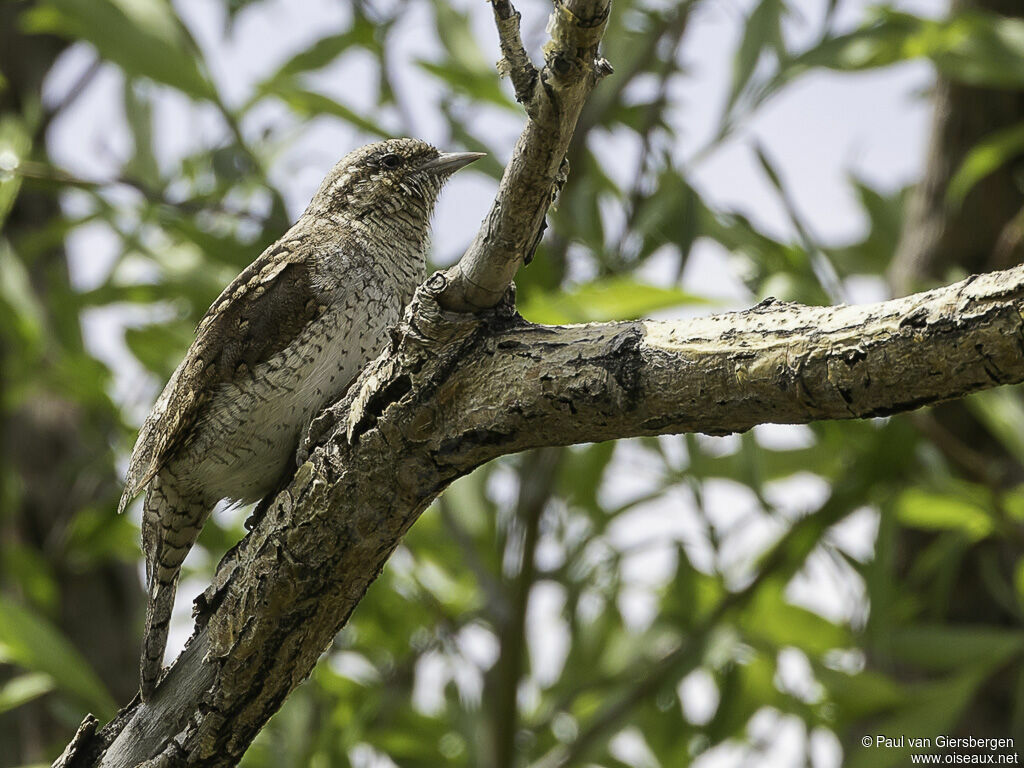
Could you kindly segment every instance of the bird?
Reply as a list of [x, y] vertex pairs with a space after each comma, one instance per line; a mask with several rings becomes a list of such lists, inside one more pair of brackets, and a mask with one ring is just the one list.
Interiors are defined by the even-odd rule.
[[383, 349], [389, 329], [395, 325], [425, 274], [431, 216], [443, 184], [455, 172], [484, 155], [476, 152], [443, 153], [419, 139], [398, 138], [376, 142], [350, 152], [331, 169], [303, 213], [289, 230], [236, 277], [216, 299], [198, 325], [194, 341], [166, 385], [141, 428], [129, 462], [119, 513], [143, 490], [142, 535], [148, 597], [140, 664], [141, 700], [151, 701], [162, 671], [169, 624], [181, 565], [214, 506], [222, 500], [250, 504], [279, 489], [296, 469], [296, 453], [302, 434], [317, 413], [343, 395], [364, 365]]

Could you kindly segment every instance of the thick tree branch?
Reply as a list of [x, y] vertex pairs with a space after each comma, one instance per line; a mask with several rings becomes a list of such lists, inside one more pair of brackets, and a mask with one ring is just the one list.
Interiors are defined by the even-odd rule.
[[533, 65], [522, 43], [520, 32], [521, 15], [508, 0], [492, 0], [492, 8], [499, 37], [499, 45], [503, 57], [498, 64], [498, 71], [503, 76], [508, 76], [512, 82], [517, 101], [522, 104], [532, 118], [537, 112], [538, 99], [544, 97], [536, 94], [539, 73]]
[[507, 285], [538, 241], [570, 138], [585, 97], [608, 66], [596, 58], [609, 0], [566, 0], [556, 4], [545, 65], [530, 86], [531, 64], [521, 51], [514, 11], [507, 2], [495, 2], [504, 59], [530, 117], [500, 186], [496, 202], [469, 251], [457, 266], [422, 285], [386, 351], [364, 371], [347, 396], [316, 419], [299, 454], [300, 467], [286, 489], [267, 501], [250, 534], [222, 560], [212, 585], [197, 602], [195, 634], [147, 705], [135, 700], [97, 734], [87, 723], [57, 766], [234, 766], [255, 736], [330, 644], [409, 527], [450, 482], [495, 457], [529, 448], [673, 432], [728, 432], [748, 429], [759, 423], [874, 416], [913, 408], [1024, 378], [1024, 268], [975, 278], [937, 291], [868, 307], [805, 307], [769, 301], [746, 312], [676, 323], [638, 322], [557, 327], [531, 326], [514, 311]]
[[[134, 701], [98, 734], [87, 728], [54, 765], [150, 766], [234, 764], [293, 687], [308, 675], [319, 654], [327, 647], [400, 538], [425, 505], [454, 477], [451, 466], [423, 464], [424, 456], [409, 454], [412, 463], [371, 468], [348, 456], [338, 456], [328, 480], [312, 462], [303, 463], [288, 489], [262, 505], [260, 518], [252, 533], [222, 561], [213, 585], [197, 603], [197, 631], [148, 706]], [[556, 0], [543, 69], [537, 73], [521, 44], [517, 13], [508, 0], [495, 0], [494, 9], [503, 57], [502, 68], [510, 76], [529, 117], [501, 183], [492, 211], [462, 261], [423, 294], [425, 310], [411, 315], [412, 339], [425, 327], [435, 327], [438, 335], [421, 337], [423, 348], [457, 350], [474, 335], [482, 319], [430, 323], [429, 311], [489, 309], [499, 303], [518, 267], [530, 258], [540, 238], [547, 209], [565, 178], [564, 157], [583, 103], [598, 80], [612, 69], [596, 55], [610, 9], [610, 0]], [[389, 401], [404, 394], [410, 379], [402, 373], [379, 392], [369, 385], [359, 389], [358, 418], [346, 427], [347, 443], [360, 452], [377, 444], [377, 456], [390, 451], [389, 438], [376, 417]], [[325, 514], [336, 506], [327, 499], [350, 493], [364, 513], [347, 518], [341, 538], [332, 521], [322, 517], [294, 519], [315, 507]], [[319, 553], [306, 549], [318, 535], [342, 545]], [[367, 382], [379, 380], [388, 367], [375, 367]], [[336, 414], [320, 421], [333, 428]], [[319, 578], [323, 569], [342, 577]], [[274, 617], [280, 608], [289, 615]], [[428, 434], [430, 423], [419, 425]]]
[[1024, 267], [977, 277], [931, 292], [864, 307], [810, 307], [767, 301], [748, 311], [679, 322], [635, 322], [554, 327], [529, 325], [506, 303], [476, 317], [446, 312], [438, 305], [447, 283], [439, 273], [420, 289], [389, 349], [366, 369], [352, 391], [314, 423], [300, 470], [243, 542], [222, 561], [215, 582], [198, 603], [197, 633], [148, 706], [135, 702], [79, 752], [106, 755], [80, 764], [127, 768], [157, 754], [192, 765], [231, 766], [292, 689], [308, 675], [412, 523], [449, 482], [497, 456], [533, 447], [683, 431], [731, 432], [767, 422], [791, 423], [885, 415], [1024, 379]]
[[[1020, 312], [1024, 307], [1024, 266], [1011, 270], [978, 276], [938, 290], [869, 306], [808, 307], [769, 300], [748, 311], [679, 322], [642, 321], [557, 327], [537, 326], [515, 318], [468, 334], [468, 347], [457, 354], [457, 370], [425, 405], [434, 461], [469, 468], [501, 455], [529, 448], [678, 432], [726, 433], [746, 430], [759, 423], [804, 423], [815, 420], [873, 417], [900, 412], [1024, 378], [1024, 342]], [[395, 382], [407, 374], [393, 354], [377, 361], [346, 418], [350, 435], [359, 435], [372, 402], [375, 415], [381, 413], [380, 391], [403, 388]], [[445, 323], [442, 314], [426, 311], [427, 287], [409, 320]]]

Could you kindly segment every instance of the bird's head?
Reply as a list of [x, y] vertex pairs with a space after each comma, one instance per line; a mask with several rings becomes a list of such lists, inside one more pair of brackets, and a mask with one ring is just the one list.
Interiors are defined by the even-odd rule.
[[397, 215], [403, 218], [429, 220], [439, 193], [445, 181], [456, 171], [484, 155], [476, 152], [443, 153], [424, 141], [410, 138], [398, 138], [373, 143], [354, 150], [339, 161], [325, 178], [307, 210], [308, 214], [346, 217], [352, 219]]

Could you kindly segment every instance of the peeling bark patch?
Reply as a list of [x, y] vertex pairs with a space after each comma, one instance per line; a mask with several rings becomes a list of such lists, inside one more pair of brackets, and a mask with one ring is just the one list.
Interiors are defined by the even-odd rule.
[[463, 455], [475, 448], [506, 444], [509, 440], [509, 434], [498, 430], [481, 428], [468, 431], [456, 437], [443, 440], [438, 447], [437, 454], [438, 458], [447, 458], [457, 454]]
[[511, 352], [536, 362], [543, 361], [543, 355], [539, 354], [534, 347], [530, 345], [510, 340], [500, 341], [496, 348], [502, 352]]
[[776, 298], [775, 296], [768, 296], [746, 311], [750, 313], [753, 313], [771, 308], [776, 305], [785, 303]]
[[976, 344], [975, 349], [978, 354], [984, 361], [984, 370], [991, 380], [997, 384], [1011, 383], [1012, 379], [1004, 375], [995, 360], [985, 350], [984, 345], [980, 344]]
[[900, 320], [899, 328], [925, 328], [927, 324], [928, 312], [927, 308], [921, 307], [908, 314]]
[[74, 768], [89, 765], [95, 757], [95, 751], [94, 738], [98, 724], [97, 718], [89, 713], [80, 725], [71, 741], [54, 764], [54, 768]]
[[867, 357], [867, 352], [863, 349], [859, 347], [853, 347], [842, 352], [842, 358], [846, 365], [852, 368], [859, 362], [864, 361]]
[[412, 388], [411, 377], [407, 374], [403, 374], [393, 379], [384, 387], [374, 392], [371, 396], [361, 416], [360, 420], [353, 428], [351, 433], [353, 442], [358, 440], [359, 436], [371, 429], [388, 406], [404, 397]]
[[644, 360], [641, 351], [641, 344], [644, 334], [641, 326], [635, 324], [612, 337], [608, 344], [606, 352], [591, 359], [592, 363], [605, 370], [611, 375], [624, 394], [624, 405], [626, 410], [633, 410], [641, 399], [641, 374], [644, 367]]

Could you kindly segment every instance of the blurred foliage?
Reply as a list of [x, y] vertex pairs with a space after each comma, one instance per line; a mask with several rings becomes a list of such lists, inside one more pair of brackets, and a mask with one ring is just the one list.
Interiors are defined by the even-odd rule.
[[[864, 733], [977, 733], [967, 714], [995, 682], [1007, 691], [1006, 722], [989, 724], [994, 734], [1024, 739], [1024, 556], [1024, 488], [970, 474], [951, 457], [971, 447], [927, 428], [927, 417], [839, 423], [721, 438], [678, 436], [532, 453], [492, 463], [454, 484], [414, 527], [309, 682], [294, 693], [247, 754], [243, 766], [266, 766], [686, 766], [718, 753], [732, 765], [760, 764], [779, 728], [796, 728], [807, 766], [813, 741], [841, 745], [849, 765], [902, 765], [906, 751], [860, 749]], [[26, 99], [0, 117], [0, 224], [27, 192], [63, 202], [63, 214], [0, 233], [0, 331], [4, 422], [42, 391], [82, 408], [89, 424], [114, 423], [114, 433], [85, 430], [97, 468], [45, 466], [45, 481], [72, 503], [69, 525], [39, 548], [17, 533], [16, 518], [34, 492], [9, 442], [0, 472], [0, 724], [34, 705], [57, 721], [24, 760], [52, 760], [87, 708], [106, 718], [115, 707], [110, 688], [57, 610], [66, 582], [106, 563], [137, 564], [134, 519], [114, 517], [115, 487], [78, 505], [76, 488], [125, 458], [143, 409], [187, 349], [195, 323], [226, 283], [288, 224], [278, 165], [287, 148], [322, 120], [348, 127], [357, 141], [437, 124], [437, 142], [508, 156], [478, 119], [520, 121], [509, 85], [495, 77], [493, 40], [477, 37], [485, 6], [432, 0], [353, 3], [342, 26], [325, 30], [231, 100], [206, 60], [206, 51], [168, 0], [44, 0], [16, 4], [22, 35], [57, 34], [96, 57], [63, 99], [86, 98], [97, 71], [121, 84], [123, 126], [132, 147], [109, 180], [81, 179], [51, 164], [45, 125], [69, 118], [60, 100]], [[882, 281], [902, 229], [904, 192], [881, 191], [853, 178], [868, 224], [858, 242], [819, 244], [811, 239], [765, 146], [756, 155], [791, 219], [791, 240], [768, 234], [739, 211], [716, 209], [689, 181], [693, 168], [772, 98], [819, 68], [854, 72], [926, 57], [948, 78], [994, 88], [1024, 88], [1024, 22], [973, 12], [928, 20], [880, 6], [856, 30], [836, 31], [833, 1], [810, 45], [793, 48], [786, 0], [750, 2], [717, 132], [700, 148], [672, 128], [672, 87], [685, 77], [686, 32], [701, 4], [616, 0], [605, 44], [616, 69], [585, 110], [570, 158], [572, 171], [539, 254], [517, 279], [521, 312], [535, 322], [584, 322], [713, 308], [711, 299], [680, 286], [693, 248], [717, 243], [754, 301], [768, 295], [810, 303], [834, 301], [851, 278]], [[394, 76], [405, 16], [432, 19], [432, 52], [412, 62], [440, 93], [432, 115], [413, 115]], [[99, 227], [116, 242], [116, 257], [96, 284], [82, 288], [46, 259], [79, 231]], [[1018, 391], [1004, 389], [971, 399], [971, 411], [1017, 464], [1024, 462], [1024, 408]], [[969, 155], [949, 191], [951, 203], [1024, 148], [1019, 127], [992, 136]], [[185, 575], [207, 581], [220, 554], [244, 533], [237, 514], [211, 519]], [[169, 104], [220, 126], [176, 155], [157, 143]], [[121, 320], [128, 370], [111, 370], [82, 329], [98, 312]], [[358, 109], [323, 77], [354, 61], [374, 109]], [[629, 144], [638, 161], [628, 181], [610, 173], [598, 138]], [[225, 39], [262, 6], [259, 0], [221, 2]], [[1004, 613], [963, 622], [950, 607], [964, 602], [997, 603]], [[137, 626], [106, 626], [109, 638], [135, 651]], [[850, 526], [867, 527], [868, 549], [850, 546]], [[807, 504], [792, 499], [800, 488], [821, 488]], [[490, 158], [479, 168], [496, 179], [501, 165]], [[0, 749], [0, 765], [13, 765], [15, 750]]]

